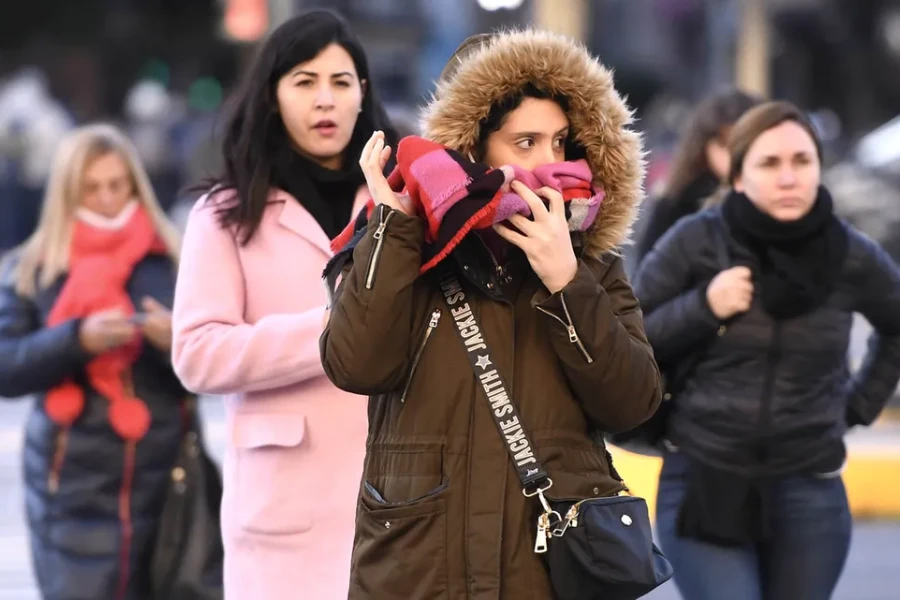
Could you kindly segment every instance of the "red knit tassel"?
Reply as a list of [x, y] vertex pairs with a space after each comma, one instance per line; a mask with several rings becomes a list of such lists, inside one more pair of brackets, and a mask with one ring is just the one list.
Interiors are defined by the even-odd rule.
[[145, 403], [136, 398], [126, 398], [109, 403], [109, 418], [111, 426], [121, 438], [125, 440], [136, 441], [142, 439], [149, 429], [151, 424], [151, 415]]
[[78, 385], [71, 381], [66, 381], [49, 390], [45, 398], [44, 407], [46, 412], [53, 422], [62, 427], [70, 427], [83, 411], [85, 403], [85, 397], [84, 390]]

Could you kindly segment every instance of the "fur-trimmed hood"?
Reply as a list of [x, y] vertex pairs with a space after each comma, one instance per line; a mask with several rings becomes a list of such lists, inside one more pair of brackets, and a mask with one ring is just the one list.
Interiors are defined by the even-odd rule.
[[614, 88], [612, 73], [579, 44], [566, 37], [543, 31], [522, 30], [498, 33], [457, 58], [458, 62], [447, 77], [439, 82], [432, 100], [423, 110], [422, 118], [424, 137], [464, 153], [472, 151], [479, 137], [479, 124], [489, 113], [492, 105], [531, 82], [553, 94], [567, 97], [569, 102], [568, 115], [575, 140], [585, 148], [595, 183], [607, 192], [599, 216], [585, 236], [585, 250], [595, 256], [614, 250], [629, 240], [632, 225], [643, 196], [644, 161], [641, 136], [629, 128], [633, 121], [632, 113]]

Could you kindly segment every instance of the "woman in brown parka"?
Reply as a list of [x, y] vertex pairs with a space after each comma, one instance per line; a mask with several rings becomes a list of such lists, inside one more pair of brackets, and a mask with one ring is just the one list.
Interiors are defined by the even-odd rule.
[[[641, 194], [643, 166], [640, 137], [629, 129], [632, 115], [613, 87], [611, 74], [583, 48], [568, 39], [545, 32], [519, 31], [467, 39], [451, 60], [424, 115], [424, 137], [492, 167], [510, 164], [526, 169], [585, 156], [595, 185], [605, 191], [599, 215], [587, 232], [570, 235], [550, 196], [550, 212], [540, 204], [533, 221], [517, 215], [509, 220], [525, 236], [505, 227], [467, 234], [446, 261], [457, 272], [496, 369], [502, 374], [538, 455], [553, 482], [550, 498], [584, 498], [615, 495], [623, 490], [603, 446], [591, 432], [629, 430], [650, 416], [661, 398], [659, 374], [644, 332], [641, 313], [616, 248], [626, 241]], [[369, 432], [352, 562], [350, 599], [553, 599], [546, 567], [534, 550], [539, 504], [525, 495], [465, 351], [436, 277], [420, 276], [425, 223], [401, 196], [392, 192], [379, 169], [390, 152], [376, 132], [360, 159], [376, 205], [345, 269], [320, 346], [326, 375], [341, 389], [369, 396]], [[533, 207], [538, 195], [512, 184]]]

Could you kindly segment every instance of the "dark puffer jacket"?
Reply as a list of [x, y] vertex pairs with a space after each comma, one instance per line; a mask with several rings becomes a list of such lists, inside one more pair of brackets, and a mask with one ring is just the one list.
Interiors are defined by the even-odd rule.
[[[60, 430], [42, 409], [43, 394], [68, 376], [83, 381], [83, 370], [89, 359], [79, 344], [76, 320], [49, 328], [43, 325], [59, 293], [63, 280], [28, 300], [14, 291], [11, 260], [0, 277], [0, 396], [13, 398], [34, 394], [38, 397], [27, 423], [24, 452], [24, 469], [27, 513], [36, 578], [44, 600], [148, 599], [147, 565], [170, 471], [175, 462], [182, 433], [181, 406], [187, 395], [172, 371], [168, 356], [145, 343], [143, 353], [132, 369], [136, 394], [148, 404], [152, 418], [151, 430], [137, 446], [133, 485], [123, 487], [124, 443], [108, 425], [107, 401], [89, 389], [85, 411], [68, 433], [57, 490], [53, 491], [49, 479]], [[138, 264], [128, 284], [128, 292], [138, 307], [143, 296], [153, 297], [171, 307], [175, 272], [168, 258], [155, 255]], [[130, 544], [120, 509], [124, 499], [130, 503]], [[116, 593], [124, 565], [128, 568], [129, 586], [125, 595]]]
[[[844, 263], [833, 267], [841, 271], [835, 289], [820, 307], [798, 318], [777, 322], [762, 309], [757, 289], [750, 310], [723, 323], [712, 314], [706, 299], [706, 287], [724, 265], [714, 235], [724, 236], [732, 260], [745, 255], [730, 235], [719, 208], [706, 210], [680, 221], [644, 259], [633, 286], [644, 311], [646, 333], [664, 370], [688, 356], [701, 356], [675, 402], [668, 439], [688, 453], [713, 465], [739, 472], [776, 475], [838, 467], [845, 453], [843, 437], [849, 425], [873, 423], [900, 381], [900, 272], [887, 254], [873, 242], [847, 225], [850, 247]], [[875, 328], [864, 364], [858, 373], [851, 375], [847, 358], [853, 313], [863, 314]]]

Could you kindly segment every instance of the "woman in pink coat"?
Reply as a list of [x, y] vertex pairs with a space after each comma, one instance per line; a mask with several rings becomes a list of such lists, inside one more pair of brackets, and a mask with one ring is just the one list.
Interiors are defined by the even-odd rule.
[[295, 17], [276, 30], [265, 43], [237, 96], [223, 142], [225, 173], [193, 208], [188, 222], [174, 302], [173, 366], [186, 387], [198, 393], [226, 395], [228, 436], [224, 465], [223, 524], [226, 598], [241, 600], [347, 599], [357, 493], [359, 489], [367, 424], [365, 399], [338, 390], [326, 378], [319, 360], [318, 339], [323, 329], [327, 298], [321, 275], [331, 253], [328, 241], [347, 225], [365, 198], [364, 178], [357, 164], [360, 150], [373, 131], [387, 126], [385, 113], [373, 96], [365, 55], [344, 22], [330, 12], [318, 11]]

